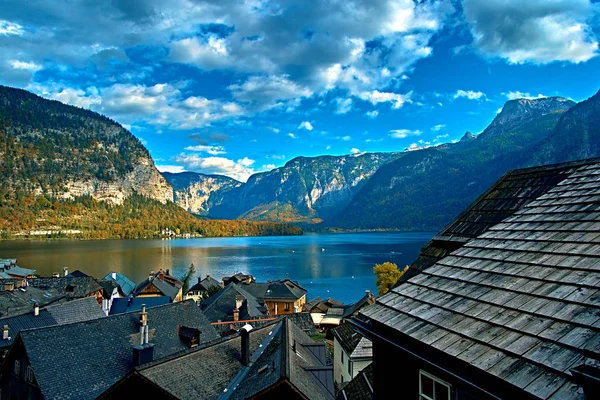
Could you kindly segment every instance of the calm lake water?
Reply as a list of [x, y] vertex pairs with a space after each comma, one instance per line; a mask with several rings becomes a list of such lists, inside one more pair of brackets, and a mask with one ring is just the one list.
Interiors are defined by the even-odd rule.
[[181, 277], [191, 262], [195, 264], [197, 273], [203, 277], [209, 274], [219, 280], [240, 271], [254, 275], [260, 281], [289, 277], [297, 281], [308, 290], [307, 298], [322, 297], [332, 297], [344, 302], [354, 301], [363, 296], [366, 289], [376, 293], [375, 278], [372, 271], [374, 264], [390, 261], [402, 267], [415, 260], [422, 247], [435, 233], [340, 233], [336, 234], [306, 234], [302, 236], [213, 238], [161, 240], [46, 241], [0, 241], [0, 258], [16, 258], [21, 267], [36, 269], [39, 275], [50, 275], [66, 266], [72, 271], [78, 269], [92, 276], [101, 277], [112, 271], [121, 271], [136, 283], [146, 278], [151, 270], [170, 269], [172, 274]]

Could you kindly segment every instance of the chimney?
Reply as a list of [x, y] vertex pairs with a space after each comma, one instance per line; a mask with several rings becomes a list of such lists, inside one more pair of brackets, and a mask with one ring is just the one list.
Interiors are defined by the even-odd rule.
[[236, 295], [235, 302], [236, 300], [236, 309], [239, 310], [242, 308], [243, 300], [244, 302], [244, 297], [241, 295]]
[[3, 330], [3, 340], [8, 340], [9, 338], [9, 329], [8, 325], [4, 325]]
[[34, 312], [34, 316], [39, 316], [39, 305], [36, 301], [36, 303], [34, 303], [34, 307], [33, 312]]
[[133, 363], [136, 367], [153, 361], [154, 344], [145, 344], [143, 345], [139, 345], [133, 346]]
[[369, 305], [374, 304], [376, 301], [375, 297], [371, 294], [370, 290], [366, 290], [366, 295], [368, 299], [367, 301]]
[[147, 316], [145, 303], [144, 305], [143, 303], [142, 308], [140, 315], [140, 345], [143, 346], [144, 344], [148, 344], [148, 324], [147, 326], [148, 321]]
[[168, 276], [170, 276], [170, 269], [166, 269], [166, 273], [164, 273]]
[[239, 322], [239, 308], [238, 310], [237, 308], [233, 310], [233, 320], [237, 322], [238, 320]]
[[68, 269], [69, 268], [65, 267], [63, 269], [63, 276], [65, 277], [69, 274]]
[[52, 277], [55, 278], [59, 278], [60, 276], [58, 272], [53, 272]]
[[249, 331], [246, 327], [240, 328], [241, 346], [241, 358], [240, 360], [243, 366], [249, 366], [250, 362], [250, 344]]
[[112, 272], [111, 275], [112, 279], [115, 280], [116, 280], [117, 276], [116, 272]]
[[164, 281], [164, 273], [162, 269], [162, 267], [159, 271], [159, 272], [158, 276], [161, 281]]
[[148, 280], [149, 279], [151, 281], [153, 280], [155, 275], [154, 271], [150, 271], [149, 276]]

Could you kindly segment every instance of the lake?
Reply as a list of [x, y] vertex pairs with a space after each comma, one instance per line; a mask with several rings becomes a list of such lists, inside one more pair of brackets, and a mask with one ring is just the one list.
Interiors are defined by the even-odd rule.
[[137, 283], [145, 279], [150, 271], [169, 268], [176, 277], [181, 277], [192, 262], [196, 267], [197, 275], [204, 277], [208, 274], [217, 279], [239, 272], [252, 274], [259, 282], [288, 277], [297, 281], [308, 290], [307, 296], [309, 300], [317, 296], [334, 298], [344, 302], [352, 302], [363, 296], [366, 289], [376, 293], [375, 277], [373, 273], [374, 264], [390, 261], [402, 268], [416, 259], [421, 248], [435, 233], [358, 233], [306, 234], [301, 236], [210, 238], [163, 240], [109, 240], [87, 241], [50, 240], [46, 241], [0, 241], [0, 258], [16, 258], [20, 266], [37, 270], [37, 274], [49, 276], [54, 272], [61, 272], [66, 265], [70, 271], [78, 269], [95, 277], [102, 277], [113, 270], [121, 272]]

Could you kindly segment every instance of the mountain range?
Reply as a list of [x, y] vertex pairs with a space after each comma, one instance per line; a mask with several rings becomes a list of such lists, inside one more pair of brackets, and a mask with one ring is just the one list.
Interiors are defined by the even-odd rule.
[[[600, 156], [600, 92], [589, 99], [578, 104], [571, 100], [559, 97], [532, 99], [518, 99], [508, 101], [486, 129], [475, 136], [467, 131], [459, 142], [396, 153], [371, 153], [343, 156], [299, 157], [274, 170], [253, 175], [246, 183], [230, 182], [228, 186], [210, 191], [199, 191], [197, 197], [191, 185], [180, 186], [175, 183], [180, 174], [164, 174], [168, 181], [187, 194], [185, 202], [179, 197], [175, 198], [176, 203], [192, 212], [212, 217], [294, 222], [313, 229], [330, 228], [357, 229], [437, 230], [452, 219], [503, 174], [512, 169]], [[190, 182], [205, 180], [202, 174], [185, 173]], [[193, 198], [204, 199], [191, 208]]]
[[[39, 197], [49, 202], [67, 202], [85, 198], [115, 207], [129, 207], [128, 199], [135, 195], [135, 205], [151, 200], [154, 209], [174, 203], [181, 207], [178, 218], [188, 221], [188, 212], [204, 218], [296, 223], [314, 229], [370, 229], [437, 230], [452, 219], [497, 179], [510, 169], [600, 156], [600, 93], [580, 103], [559, 97], [509, 100], [486, 129], [477, 135], [467, 132], [459, 142], [401, 152], [369, 153], [339, 156], [298, 157], [271, 171], [254, 174], [244, 184], [228, 177], [191, 172], [159, 174], [148, 151], [132, 134], [117, 123], [96, 113], [42, 98], [22, 90], [0, 87], [0, 201], [5, 205], [40, 203]], [[38, 226], [43, 219], [33, 210], [28, 226]]]

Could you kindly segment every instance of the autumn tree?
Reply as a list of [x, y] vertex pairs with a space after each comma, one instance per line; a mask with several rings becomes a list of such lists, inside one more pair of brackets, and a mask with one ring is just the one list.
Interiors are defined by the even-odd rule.
[[377, 277], [376, 284], [378, 288], [379, 295], [382, 295], [388, 292], [396, 283], [400, 278], [409, 268], [407, 265], [403, 271], [399, 270], [397, 265], [393, 263], [389, 262], [385, 262], [381, 264], [376, 264], [374, 268], [374, 272]]
[[182, 281], [182, 292], [184, 295], [188, 292], [190, 285], [191, 278], [194, 276], [195, 272], [195, 267], [193, 263], [191, 263], [181, 281]]

